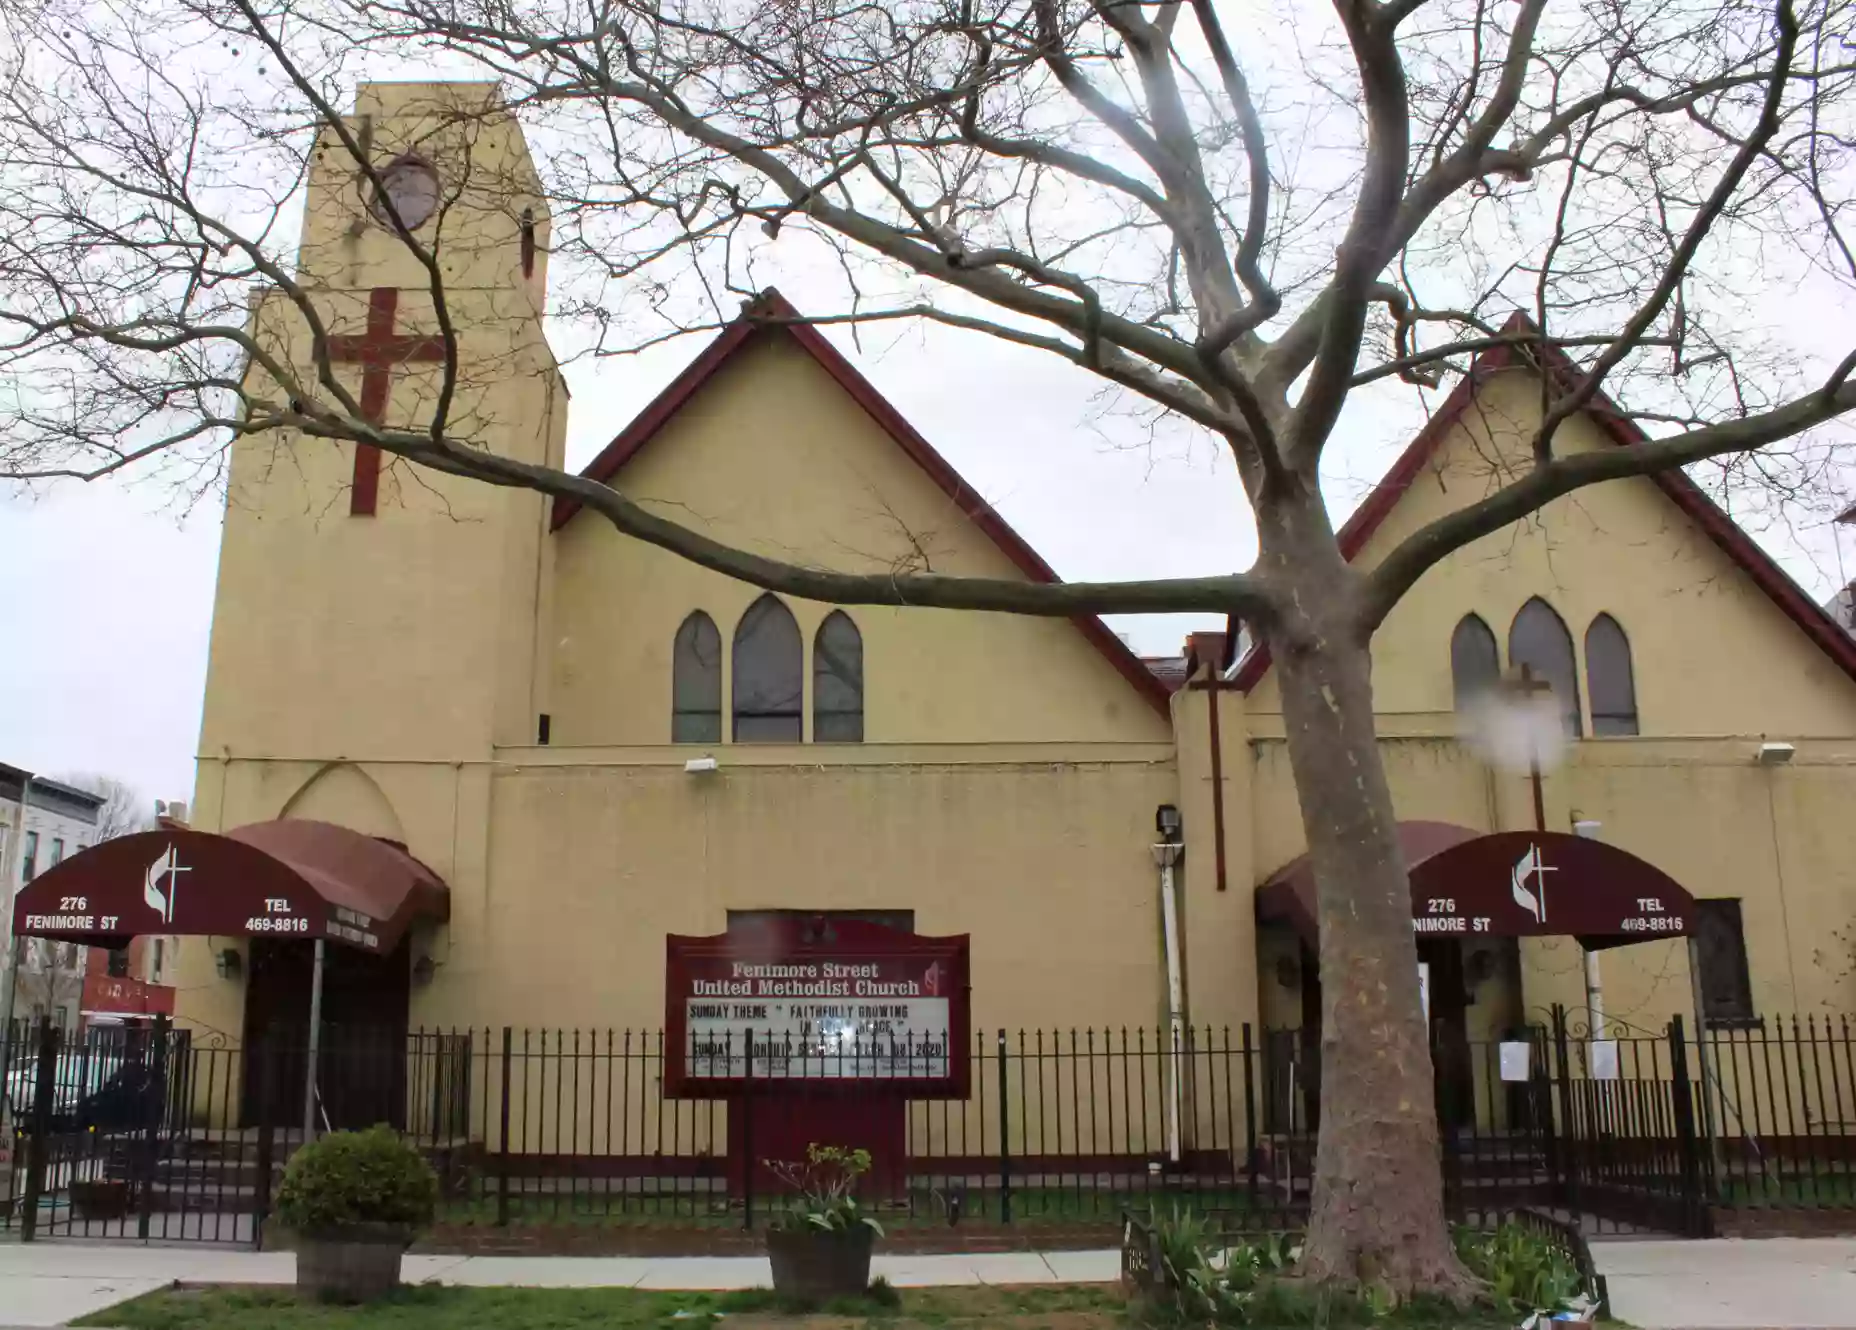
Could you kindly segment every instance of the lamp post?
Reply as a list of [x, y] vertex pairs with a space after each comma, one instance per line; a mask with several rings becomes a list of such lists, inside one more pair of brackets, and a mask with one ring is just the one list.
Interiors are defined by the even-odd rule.
[[1175, 870], [1184, 853], [1182, 817], [1176, 805], [1160, 805], [1156, 811], [1157, 841], [1150, 847], [1159, 872], [1166, 973], [1168, 1034], [1170, 1045], [1167, 1082], [1166, 1131], [1169, 1160], [1176, 1165], [1180, 1162], [1183, 1079], [1180, 1066], [1184, 1051], [1185, 1025], [1182, 951]]

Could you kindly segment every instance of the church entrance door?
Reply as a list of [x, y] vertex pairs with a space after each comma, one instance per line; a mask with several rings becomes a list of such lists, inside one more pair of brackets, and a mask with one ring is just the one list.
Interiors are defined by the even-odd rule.
[[1461, 941], [1454, 939], [1421, 938], [1418, 943], [1419, 961], [1427, 973], [1428, 1011], [1438, 1121], [1441, 1130], [1454, 1131], [1473, 1124], [1475, 1111], [1474, 1080], [1467, 1025], [1468, 992]]
[[[409, 945], [404, 937], [393, 951], [379, 956], [339, 946], [326, 947], [318, 1084], [322, 1108], [331, 1128], [362, 1128], [384, 1122], [397, 1127], [404, 1126], [410, 981]], [[310, 941], [255, 938], [251, 941], [245, 1010], [243, 1122], [295, 1123], [302, 1113], [314, 944]]]

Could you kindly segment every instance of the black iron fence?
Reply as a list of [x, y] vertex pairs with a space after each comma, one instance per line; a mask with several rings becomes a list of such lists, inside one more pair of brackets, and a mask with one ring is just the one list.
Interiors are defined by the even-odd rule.
[[[756, 1035], [753, 1056], [711, 1039], [686, 1054], [740, 1072], [724, 1090], [702, 1099], [666, 1094], [679, 1055], [657, 1031], [323, 1031], [311, 1097], [304, 1032], [280, 1030], [251, 1048], [161, 1025], [142, 1030], [39, 1031], [0, 1048], [16, 1136], [0, 1170], [0, 1225], [23, 1233], [255, 1242], [280, 1172], [305, 1130], [390, 1123], [429, 1156], [443, 1179], [443, 1225], [647, 1224], [752, 1227], [783, 1201], [762, 1160], [796, 1158], [811, 1140], [869, 1145], [875, 1162], [865, 1190], [892, 1226], [980, 1224], [1108, 1226], [1126, 1210], [1190, 1206], [1241, 1230], [1299, 1227], [1311, 1196], [1319, 1109], [1318, 1042], [1306, 1032], [1237, 1030], [982, 1031], [962, 1050], [937, 1037], [834, 1049]], [[1856, 1222], [1856, 1030], [1846, 1018], [1808, 1017], [1691, 1038], [1678, 1020], [1663, 1032], [1593, 1041], [1560, 1014], [1507, 1040], [1442, 1042], [1433, 1051], [1445, 1197], [1453, 1217], [1473, 1223], [1524, 1205], [1586, 1229], [1708, 1233], [1728, 1215]], [[919, 1086], [959, 1070], [965, 1097], [919, 1098]]]

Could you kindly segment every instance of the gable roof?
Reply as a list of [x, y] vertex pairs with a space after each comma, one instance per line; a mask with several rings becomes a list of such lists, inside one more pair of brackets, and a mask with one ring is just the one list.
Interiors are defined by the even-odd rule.
[[[1536, 368], [1568, 387], [1582, 372], [1559, 346], [1531, 347], [1503, 344], [1478, 354], [1471, 367], [1365, 500], [1345, 522], [1337, 536], [1343, 557], [1350, 564], [1400, 501], [1472, 404], [1477, 386], [1498, 371], [1515, 368]], [[1797, 583], [1682, 470], [1672, 469], [1649, 474], [1648, 478], [1847, 676], [1856, 681], [1856, 643]], [[1648, 441], [1650, 437], [1601, 390], [1584, 410], [1611, 443], [1624, 448]], [[1239, 665], [1232, 682], [1248, 694], [1267, 672], [1271, 659], [1268, 646], [1260, 641]], [[1524, 313], [1515, 312], [1504, 326], [1503, 333], [1534, 331], [1536, 326]]]
[[[950, 500], [1031, 581], [1053, 585], [1061, 580], [1054, 571], [958, 473], [862, 374], [776, 290], [770, 288], [705, 347], [700, 354], [607, 445], [580, 474], [607, 483], [735, 356], [758, 340], [787, 336], [808, 354], [928, 476]], [[1134, 651], [1092, 614], [1071, 617], [1087, 641], [1163, 716], [1168, 715], [1171, 689], [1148, 668]], [[560, 530], [583, 506], [577, 499], [555, 498], [550, 530]]]

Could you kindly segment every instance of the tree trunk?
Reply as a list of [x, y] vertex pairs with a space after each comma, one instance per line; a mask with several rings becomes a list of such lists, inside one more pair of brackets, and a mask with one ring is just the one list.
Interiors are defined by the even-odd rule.
[[1352, 626], [1355, 576], [1341, 560], [1324, 515], [1303, 509], [1300, 533], [1277, 531], [1290, 547], [1274, 562], [1308, 613], [1275, 626], [1269, 635], [1282, 698], [1287, 744], [1317, 886], [1322, 1004], [1321, 1104], [1312, 1208], [1301, 1268], [1310, 1280], [1348, 1286], [1381, 1285], [1402, 1296], [1421, 1291], [1462, 1299], [1474, 1293], [1475, 1283], [1455, 1255], [1444, 1213], [1432, 1066], [1422, 1012], [1407, 872], [1396, 834], [1395, 816], [1375, 733], [1368, 638]]

